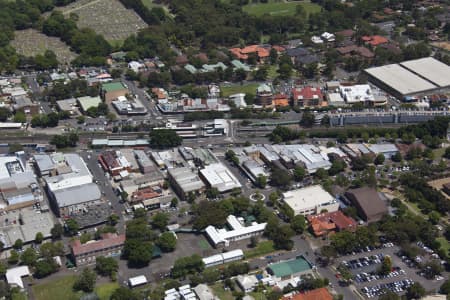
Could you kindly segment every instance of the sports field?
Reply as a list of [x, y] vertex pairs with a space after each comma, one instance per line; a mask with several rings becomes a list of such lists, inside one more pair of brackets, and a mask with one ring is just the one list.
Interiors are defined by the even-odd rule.
[[292, 1], [288, 2], [282, 1], [271, 0], [267, 3], [248, 4], [242, 7], [244, 11], [251, 15], [260, 16], [267, 14], [274, 16], [281, 16], [294, 15], [296, 11], [296, 6], [299, 5], [303, 6], [307, 14], [315, 13], [320, 12], [321, 8], [319, 5], [313, 3], [301, 1]]

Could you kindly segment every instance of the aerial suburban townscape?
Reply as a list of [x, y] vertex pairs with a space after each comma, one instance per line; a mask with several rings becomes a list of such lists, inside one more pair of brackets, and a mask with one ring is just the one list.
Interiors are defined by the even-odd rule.
[[0, 0], [0, 299], [11, 300], [233, 300], [349, 300], [450, 299], [450, 0]]

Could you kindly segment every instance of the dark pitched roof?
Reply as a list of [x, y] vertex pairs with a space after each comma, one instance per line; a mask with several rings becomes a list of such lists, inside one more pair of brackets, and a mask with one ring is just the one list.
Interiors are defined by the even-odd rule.
[[310, 55], [310, 51], [308, 49], [300, 47], [297, 48], [287, 49], [286, 52], [287, 55], [291, 57], [295, 57], [304, 56]]
[[309, 64], [319, 62], [319, 57], [315, 55], [307, 55], [305, 56], [300, 56], [296, 57], [296, 62], [302, 64]]
[[380, 197], [376, 189], [368, 187], [360, 187], [362, 188], [352, 189], [347, 191], [345, 196], [349, 198], [353, 201], [356, 202], [366, 216], [370, 220], [372, 216], [376, 216], [381, 215], [387, 213], [387, 206], [385, 202]]

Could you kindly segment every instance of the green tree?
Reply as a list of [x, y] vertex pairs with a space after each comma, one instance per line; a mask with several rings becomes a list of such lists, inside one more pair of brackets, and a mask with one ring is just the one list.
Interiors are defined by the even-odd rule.
[[117, 214], [111, 214], [108, 218], [108, 224], [112, 226], [114, 226], [119, 222], [120, 218]]
[[17, 239], [14, 244], [13, 247], [16, 250], [18, 250], [22, 249], [23, 245], [23, 241], [21, 239]]
[[44, 259], [40, 260], [35, 263], [35, 271], [34, 275], [38, 278], [42, 278], [47, 276], [57, 271], [59, 267], [52, 257], [49, 257]]
[[30, 247], [31, 248], [27, 248], [21, 255], [20, 259], [22, 263], [23, 264], [29, 266], [33, 266], [35, 263], [38, 257], [35, 250], [34, 249]]
[[298, 234], [302, 234], [306, 228], [306, 220], [304, 216], [302, 215], [297, 215], [292, 218], [290, 222], [291, 226], [292, 229]]
[[383, 164], [385, 160], [385, 156], [381, 153], [379, 153], [376, 157], [374, 161], [374, 164], [377, 165], [381, 165]]
[[383, 294], [378, 297], [379, 300], [398, 300], [402, 299], [395, 293], [389, 290], [387, 290], [386, 293]]
[[57, 223], [58, 224], [55, 224], [51, 230], [52, 239], [54, 240], [59, 239], [61, 238], [64, 231], [63, 226], [61, 224]]
[[81, 115], [77, 117], [77, 123], [80, 124], [84, 124], [86, 119], [85, 116]]
[[174, 233], [170, 232], [163, 232], [158, 239], [157, 243], [161, 250], [165, 252], [171, 252], [175, 250], [176, 246], [177, 240]]
[[265, 176], [261, 174], [259, 174], [255, 181], [255, 185], [259, 188], [265, 188], [267, 184], [267, 180], [266, 176]]
[[141, 298], [139, 294], [137, 292], [126, 287], [120, 286], [119, 288], [114, 291], [110, 298], [110, 300], [140, 300]]
[[78, 277], [74, 284], [73, 289], [78, 291], [82, 291], [88, 293], [94, 292], [93, 291], [95, 286], [96, 278], [96, 274], [92, 270], [88, 268], [84, 268], [82, 272]]
[[12, 264], [10, 265], [17, 264], [19, 261], [19, 255], [17, 251], [15, 250], [11, 250], [10, 252], [10, 256], [8, 258], [8, 264]]
[[69, 218], [71, 219], [67, 219], [65, 224], [66, 226], [66, 230], [69, 235], [74, 236], [79, 230], [79, 226], [76, 220]]
[[164, 231], [166, 227], [168, 224], [169, 219], [169, 215], [161, 212], [157, 212], [153, 217], [151, 222], [153, 227], [160, 230], [160, 231]]
[[0, 107], [0, 122], [4, 122], [8, 120], [7, 119], [11, 116], [11, 112], [8, 108], [4, 107]]
[[300, 126], [301, 125], [305, 127], [311, 127], [314, 125], [315, 121], [315, 117], [313, 113], [307, 110], [303, 112], [302, 117], [300, 122]]
[[379, 274], [382, 275], [388, 275], [392, 270], [392, 260], [390, 256], [386, 255], [387, 256], [384, 256], [382, 263], [378, 271]]
[[440, 286], [439, 293], [443, 294], [448, 295], [450, 294], [450, 280], [447, 280]]
[[41, 232], [37, 232], [39, 233], [36, 233], [35, 238], [35, 243], [39, 244], [43, 242], [42, 241], [44, 240], [44, 237], [42, 233]]
[[2, 262], [0, 262], [0, 277], [1, 277], [5, 276], [7, 269], [7, 265], [6, 265]]
[[19, 123], [26, 123], [26, 117], [24, 113], [20, 111], [19, 111], [15, 113], [14, 118], [14, 122]]
[[170, 148], [175, 147], [181, 145], [183, 139], [179, 136], [177, 134], [174, 130], [168, 129], [160, 129], [158, 130], [152, 130], [150, 133], [150, 145], [151, 147], [160, 149], [163, 148]]
[[293, 172], [294, 180], [298, 182], [302, 181], [305, 177], [306, 175], [306, 171], [303, 167], [299, 166], [296, 166]]
[[204, 271], [204, 267], [205, 267], [201, 257], [199, 255], [195, 254], [194, 255], [187, 257], [183, 257], [179, 258], [176, 260], [172, 269], [172, 275], [174, 278], [178, 278], [183, 277], [189, 274], [193, 274]]
[[98, 274], [104, 276], [110, 276], [110, 278], [113, 274], [117, 272], [118, 268], [118, 261], [111, 257], [106, 257], [100, 256], [96, 258], [96, 264], [95, 269]]
[[416, 282], [408, 288], [406, 292], [406, 297], [408, 300], [411, 299], [421, 299], [424, 295], [425, 297], [426, 292], [422, 285], [420, 283]]
[[402, 156], [400, 152], [396, 152], [391, 158], [392, 161], [395, 162], [401, 162], [402, 160]]

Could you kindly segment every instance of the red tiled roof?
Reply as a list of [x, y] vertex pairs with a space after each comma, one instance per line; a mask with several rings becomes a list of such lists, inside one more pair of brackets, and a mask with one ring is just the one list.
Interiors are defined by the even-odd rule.
[[332, 296], [326, 288], [318, 288], [320, 289], [316, 289], [302, 293], [297, 294], [290, 296], [283, 297], [282, 300], [333, 300]]
[[229, 49], [229, 50], [233, 55], [239, 59], [246, 59], [248, 58], [248, 54], [255, 53], [257, 54], [259, 58], [261, 58], [268, 57], [270, 54], [269, 50], [263, 47], [261, 47], [257, 45], [250, 45], [241, 49], [239, 48], [233, 48]]
[[356, 221], [349, 217], [345, 215], [340, 211], [325, 213], [317, 215], [310, 215], [306, 217], [311, 226], [316, 236], [324, 235], [327, 231], [331, 231], [335, 229], [342, 230], [350, 230], [355, 229], [357, 225]]
[[388, 43], [389, 40], [386, 38], [382, 36], [376, 35], [372, 35], [374, 36], [363, 36], [362, 39], [364, 42], [373, 46], [379, 46], [377, 45]]
[[152, 189], [154, 188], [149, 187], [147, 188], [141, 189], [132, 193], [131, 200], [133, 202], [137, 202], [149, 199], [155, 198], [160, 196], [160, 193], [157, 192]]
[[323, 95], [320, 90], [321, 89], [308, 86], [301, 89], [295, 88], [292, 91], [293, 98], [296, 100], [301, 99], [307, 99], [305, 100], [312, 99], [323, 99]]
[[81, 255], [87, 253], [91, 253], [95, 251], [101, 251], [107, 248], [120, 246], [124, 244], [125, 240], [125, 234], [118, 235], [109, 233], [103, 235], [101, 240], [94, 241], [83, 244], [81, 244], [80, 240], [76, 240], [71, 244], [71, 248], [74, 256]]

